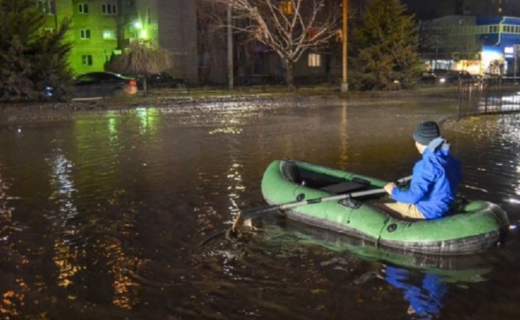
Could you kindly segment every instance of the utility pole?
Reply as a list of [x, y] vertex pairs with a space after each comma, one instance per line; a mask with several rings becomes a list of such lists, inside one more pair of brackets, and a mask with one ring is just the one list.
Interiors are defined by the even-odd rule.
[[232, 90], [234, 86], [233, 63], [233, 54], [232, 23], [232, 10], [231, 3], [228, 4], [227, 17], [227, 50], [228, 58], [227, 56], [228, 72], [228, 82], [229, 90]]
[[348, 0], [343, 0], [342, 7], [343, 17], [342, 40], [342, 75], [341, 92], [345, 94], [348, 90], [347, 71], [347, 41], [348, 37], [347, 34], [348, 26], [347, 28], [348, 20], [347, 22], [348, 6]]
[[514, 79], [513, 83], [516, 85], [518, 83], [517, 78], [518, 62], [517, 64], [518, 57], [520, 54], [520, 45], [515, 45], [514, 48]]

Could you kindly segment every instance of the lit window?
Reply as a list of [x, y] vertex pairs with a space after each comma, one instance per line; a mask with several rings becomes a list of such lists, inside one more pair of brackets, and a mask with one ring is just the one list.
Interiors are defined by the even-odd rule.
[[311, 67], [320, 67], [321, 65], [321, 54], [317, 54], [311, 53], [308, 57], [308, 66]]
[[80, 3], [79, 5], [78, 3], [78, 12], [83, 14], [87, 14], [89, 13], [89, 9], [88, 4], [84, 3]]
[[116, 38], [116, 34], [115, 30], [104, 30], [102, 35], [104, 40], [115, 40]]
[[43, 14], [50, 15], [54, 15], [56, 11], [55, 8], [55, 1], [53, 0], [39, 0], [38, 3], [38, 7]]
[[84, 40], [92, 38], [91, 37], [91, 33], [89, 29], [81, 29], [80, 32], [80, 38]]
[[83, 55], [82, 58], [82, 65], [85, 66], [92, 66], [93, 64], [93, 62], [92, 55]]
[[113, 4], [103, 4], [102, 7], [102, 12], [103, 14], [116, 15], [117, 13], [117, 5]]
[[279, 5], [279, 9], [283, 14], [290, 15], [293, 13], [293, 6], [291, 1], [281, 1]]

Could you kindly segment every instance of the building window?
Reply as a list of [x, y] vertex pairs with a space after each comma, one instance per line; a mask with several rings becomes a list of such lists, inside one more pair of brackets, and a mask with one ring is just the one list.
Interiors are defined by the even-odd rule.
[[290, 1], [281, 1], [279, 5], [279, 10], [284, 14], [288, 15], [292, 15], [293, 11], [293, 3]]
[[82, 55], [82, 65], [85, 66], [92, 66], [93, 64], [93, 62], [92, 55]]
[[308, 66], [311, 67], [320, 67], [321, 65], [321, 54], [317, 54], [311, 53], [308, 57]]
[[38, 3], [38, 7], [43, 14], [50, 15], [54, 15], [56, 11], [55, 5], [55, 1], [53, 0], [39, 0]]
[[91, 37], [91, 33], [89, 29], [81, 29], [80, 32], [80, 38], [83, 40], [90, 39]]
[[102, 13], [105, 14], [112, 15], [116, 15], [117, 13], [117, 5], [113, 4], [103, 4], [102, 7]]
[[79, 5], [78, 3], [78, 12], [83, 14], [87, 14], [89, 13], [89, 9], [88, 4], [84, 3], [80, 3]]
[[489, 26], [489, 32], [492, 33], [498, 33], [498, 25], [493, 25]]
[[103, 32], [102, 36], [104, 40], [115, 40], [116, 38], [116, 34], [115, 30], [103, 30]]
[[128, 8], [133, 8], [135, 5], [135, 0], [125, 0], [125, 4], [124, 5]]

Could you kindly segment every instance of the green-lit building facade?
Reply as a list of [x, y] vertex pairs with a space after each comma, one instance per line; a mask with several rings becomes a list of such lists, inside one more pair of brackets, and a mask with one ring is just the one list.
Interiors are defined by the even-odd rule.
[[106, 63], [114, 54], [119, 54], [129, 43], [140, 39], [153, 41], [172, 52], [174, 56], [174, 66], [169, 72], [174, 76], [186, 79], [197, 80], [196, 14], [195, 1], [175, 0], [36, 0], [41, 10], [47, 17], [47, 23], [45, 28], [53, 29], [57, 27], [63, 19], [71, 19], [71, 27], [67, 38], [73, 45], [69, 61], [73, 71], [77, 74], [94, 71], [103, 71]]

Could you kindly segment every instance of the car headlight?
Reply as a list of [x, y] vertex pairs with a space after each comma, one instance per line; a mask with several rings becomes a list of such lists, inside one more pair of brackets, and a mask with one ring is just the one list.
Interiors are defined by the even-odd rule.
[[46, 86], [45, 89], [45, 96], [48, 97], [53, 97], [54, 93], [53, 95], [53, 88], [49, 86]]
[[446, 81], [446, 79], [444, 78], [439, 78], [439, 83], [445, 83]]

